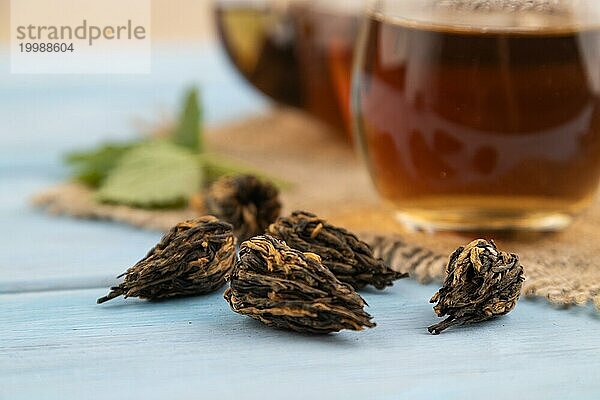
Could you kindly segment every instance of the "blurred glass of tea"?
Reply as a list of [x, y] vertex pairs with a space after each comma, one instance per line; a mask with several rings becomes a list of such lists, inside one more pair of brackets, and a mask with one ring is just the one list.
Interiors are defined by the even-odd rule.
[[574, 216], [588, 206], [597, 190], [600, 176], [600, 0], [477, 0], [382, 0], [371, 6], [366, 24], [359, 40], [353, 101], [359, 140], [375, 184], [382, 197], [394, 205], [403, 221], [414, 226], [430, 229], [467, 230], [556, 230], [567, 226]]
[[277, 102], [304, 110], [348, 137], [351, 131], [350, 94], [353, 52], [363, 10], [363, 1], [355, 0], [263, 0], [219, 0], [215, 5], [217, 23], [222, 42], [233, 64], [255, 87]]

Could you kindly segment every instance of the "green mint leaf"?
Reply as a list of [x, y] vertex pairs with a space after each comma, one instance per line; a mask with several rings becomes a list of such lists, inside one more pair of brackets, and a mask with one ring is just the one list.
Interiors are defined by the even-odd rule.
[[173, 208], [186, 206], [190, 197], [201, 189], [202, 181], [202, 171], [198, 163], [197, 156], [188, 150], [164, 141], [157, 141], [135, 148], [123, 156], [121, 160], [97, 193], [97, 199], [103, 202], [127, 205], [142, 208]]
[[181, 115], [173, 137], [174, 143], [196, 152], [202, 152], [203, 148], [202, 131], [202, 109], [199, 100], [198, 90], [194, 88], [188, 91], [185, 97], [182, 114]]
[[74, 179], [91, 187], [95, 188], [99, 187], [110, 173], [120, 161], [121, 157], [137, 145], [137, 143], [107, 143], [93, 149], [68, 153], [65, 157], [65, 163], [70, 166], [73, 172], [72, 174]]

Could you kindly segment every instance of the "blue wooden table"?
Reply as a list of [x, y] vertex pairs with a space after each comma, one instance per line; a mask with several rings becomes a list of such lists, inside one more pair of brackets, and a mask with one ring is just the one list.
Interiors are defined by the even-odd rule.
[[386, 292], [363, 291], [379, 327], [371, 330], [316, 337], [272, 330], [230, 311], [221, 294], [157, 303], [120, 299], [99, 307], [95, 303], [118, 274], [139, 259], [161, 235], [103, 222], [84, 222], [48, 216], [27, 206], [29, 195], [66, 177], [59, 158], [68, 149], [90, 145], [106, 139], [128, 138], [135, 119], [159, 121], [163, 112], [175, 109], [181, 91], [189, 84], [201, 84], [209, 123], [216, 123], [264, 110], [268, 104], [235, 76], [218, 50], [212, 45], [154, 48], [153, 74], [146, 76], [10, 76], [7, 53], [0, 52], [0, 236], [0, 399], [280, 399], [330, 398], [363, 399], [600, 399], [600, 316], [590, 308], [557, 310], [543, 302], [522, 301], [510, 316], [476, 326], [451, 330], [439, 336], [430, 336], [425, 329], [437, 320], [428, 301], [437, 288], [404, 280]]

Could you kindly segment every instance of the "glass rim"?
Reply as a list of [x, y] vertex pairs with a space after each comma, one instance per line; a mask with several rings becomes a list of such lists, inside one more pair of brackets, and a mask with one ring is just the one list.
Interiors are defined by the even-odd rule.
[[[473, 7], [467, 7], [466, 4], [486, 4], [485, 0], [474, 1], [460, 0], [370, 0], [366, 8], [367, 15], [375, 19], [409, 27], [416, 27], [423, 29], [480, 33], [487, 32], [521, 33], [525, 34], [543, 31], [544, 34], [558, 34], [576, 31], [600, 29], [600, 1], [594, 0], [539, 0], [541, 4], [557, 4], [557, 9], [530, 9], [516, 10], [511, 8], [503, 9], [490, 9]], [[513, 0], [496, 1], [489, 0], [489, 4], [515, 4]]]

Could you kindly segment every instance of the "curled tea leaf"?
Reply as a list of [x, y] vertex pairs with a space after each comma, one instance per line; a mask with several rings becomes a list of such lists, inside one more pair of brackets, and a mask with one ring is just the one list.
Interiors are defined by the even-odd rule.
[[124, 283], [112, 288], [108, 295], [97, 300], [100, 304], [122, 295], [126, 297], [137, 297], [153, 300], [206, 294], [214, 291], [223, 286], [234, 264], [236, 244], [231, 225], [220, 221], [211, 215], [179, 224], [170, 230], [145, 258], [132, 267], [124, 275]]
[[518, 256], [499, 251], [494, 243], [480, 239], [472, 242], [465, 247], [458, 248], [451, 256], [446, 269], [447, 275], [443, 287], [431, 298], [431, 303], [436, 303], [434, 310], [439, 317], [448, 316], [444, 321], [428, 328], [430, 333], [437, 334], [452, 326], [480, 322], [509, 313], [515, 307], [521, 292], [523, 280], [523, 268], [520, 264]]
[[279, 192], [275, 186], [268, 182], [264, 182], [252, 175], [240, 175], [236, 176], [227, 176], [220, 179], [211, 186], [205, 197], [205, 207], [208, 212], [232, 224], [239, 240], [245, 240], [253, 236], [264, 233], [267, 227], [276, 220], [281, 211], [281, 203], [279, 199]]
[[326, 333], [337, 332], [344, 329], [361, 330], [365, 327], [375, 327], [371, 316], [362, 308], [367, 304], [350, 286], [342, 283], [325, 267], [321, 263], [320, 257], [311, 253], [304, 253], [290, 248], [284, 242], [270, 236], [266, 235], [253, 238], [241, 244], [240, 257], [231, 275], [231, 285], [224, 295], [232, 310], [260, 321], [271, 327], [309, 333]]
[[397, 272], [386, 266], [382, 259], [374, 257], [371, 247], [346, 230], [329, 224], [315, 215], [304, 211], [296, 211], [288, 217], [280, 218], [268, 228], [268, 233], [283, 240], [291, 247], [304, 252], [311, 252], [320, 256], [324, 265], [341, 281], [351, 285], [358, 290], [370, 284], [380, 290], [392, 285], [394, 281], [409, 276], [404, 273]]

